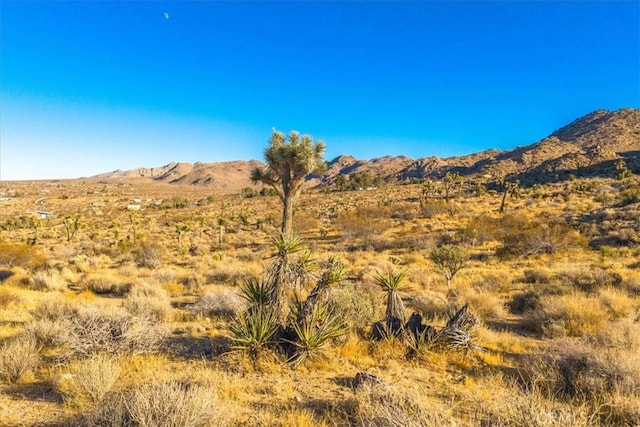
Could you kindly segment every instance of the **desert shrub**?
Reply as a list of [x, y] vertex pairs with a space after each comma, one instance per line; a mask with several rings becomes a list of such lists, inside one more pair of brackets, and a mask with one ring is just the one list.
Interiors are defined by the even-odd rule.
[[104, 273], [99, 274], [90, 274], [85, 280], [85, 284], [86, 288], [99, 295], [105, 294], [117, 296], [123, 296], [129, 292], [131, 287], [131, 283], [123, 283], [122, 279], [116, 277], [112, 274]]
[[624, 281], [622, 285], [627, 292], [631, 296], [640, 296], [640, 275], [636, 274], [636, 275], [631, 276]]
[[473, 312], [483, 321], [495, 321], [504, 318], [504, 309], [503, 302], [499, 296], [489, 292], [477, 291], [473, 289], [465, 290], [461, 298], [467, 303], [468, 303]]
[[115, 384], [119, 377], [121, 370], [119, 361], [114, 356], [103, 354], [96, 354], [88, 357], [88, 358], [70, 363], [64, 370], [65, 374], [60, 376], [56, 386], [57, 390], [64, 396], [66, 400], [76, 406], [81, 407], [87, 402], [94, 404], [99, 403]]
[[30, 276], [29, 282], [32, 287], [37, 290], [50, 291], [63, 291], [67, 289], [67, 284], [63, 277], [56, 271], [37, 271], [31, 278]]
[[533, 311], [539, 309], [540, 305], [540, 296], [537, 292], [531, 291], [521, 292], [514, 295], [510, 304], [510, 308], [511, 312], [516, 313], [523, 313]]
[[480, 278], [474, 281], [472, 287], [480, 291], [497, 293], [498, 292], [509, 292], [512, 288], [512, 282], [511, 278], [508, 273], [494, 273], [490, 274], [484, 275]]
[[36, 368], [40, 362], [39, 348], [37, 343], [33, 338], [26, 336], [18, 336], [4, 343], [0, 349], [0, 378], [9, 383], [15, 383], [26, 373]]
[[34, 321], [26, 326], [26, 333], [43, 346], [61, 347], [67, 350], [62, 357], [71, 357], [75, 355], [86, 355], [101, 352], [113, 354], [128, 354], [144, 353], [156, 351], [167, 334], [166, 328], [161, 324], [146, 318], [135, 318], [127, 313], [120, 310], [108, 312], [104, 312], [95, 307], [72, 304], [62, 299], [51, 299], [45, 301], [32, 312]]
[[423, 405], [423, 398], [417, 390], [406, 388], [402, 389], [382, 384], [374, 384], [370, 382], [365, 382], [356, 388], [354, 395], [348, 406], [348, 413], [350, 424], [366, 427], [383, 426], [418, 426], [447, 425], [446, 418], [436, 412], [431, 411]]
[[524, 271], [524, 280], [523, 278], [524, 283], [535, 284], [547, 284], [551, 283], [553, 277], [551, 272], [549, 270], [541, 268], [535, 269], [528, 269]]
[[633, 314], [637, 306], [637, 304], [627, 293], [620, 289], [608, 287], [609, 288], [600, 289], [598, 293], [598, 297], [601, 302], [611, 317], [611, 318], [616, 319], [623, 318]]
[[141, 241], [135, 245], [132, 252], [136, 263], [138, 266], [151, 269], [158, 269], [161, 265], [165, 250], [160, 244], [150, 241]]
[[600, 288], [609, 287], [619, 287], [622, 282], [622, 278], [620, 274], [611, 270], [601, 269], [567, 268], [557, 272], [557, 278], [561, 282], [584, 292], [593, 292]]
[[435, 248], [430, 252], [429, 257], [436, 267], [446, 279], [447, 285], [450, 285], [452, 280], [459, 271], [467, 263], [469, 256], [467, 249], [463, 247], [455, 245], [442, 245]]
[[217, 316], [234, 316], [240, 313], [246, 307], [238, 293], [228, 288], [220, 288], [215, 290], [210, 290], [199, 298], [196, 303], [189, 307], [189, 310], [195, 314], [206, 317]]
[[452, 312], [455, 312], [455, 303], [449, 301], [444, 294], [426, 290], [425, 290], [414, 293], [410, 305], [414, 310], [421, 313], [427, 320], [431, 321], [447, 319]]
[[95, 410], [81, 418], [76, 424], [84, 426], [102, 425], [106, 426], [173, 427], [182, 426], [194, 427], [214, 425], [228, 425], [229, 421], [216, 406], [217, 395], [216, 390], [208, 386], [178, 381], [171, 381], [159, 384], [142, 384], [117, 393], [110, 393]]
[[420, 214], [425, 218], [430, 218], [434, 217], [438, 215], [448, 214], [451, 208], [447, 202], [440, 200], [429, 200], [420, 202]]
[[376, 290], [372, 286], [360, 285], [356, 286], [350, 283], [345, 283], [332, 290], [332, 301], [336, 309], [341, 313], [341, 317], [349, 327], [353, 329], [362, 328], [366, 325], [369, 325], [382, 317], [385, 309], [383, 301], [379, 296]]
[[596, 333], [606, 326], [609, 316], [606, 308], [598, 298], [572, 293], [566, 295], [541, 297], [539, 307], [529, 311], [525, 315], [523, 326], [528, 329], [548, 337], [572, 336], [574, 337]]
[[123, 313], [102, 313], [97, 310], [86, 309], [78, 318], [73, 320], [74, 329], [79, 338], [76, 352], [83, 354], [102, 351], [114, 354], [131, 353], [129, 354], [155, 352], [167, 334], [167, 330], [159, 324], [145, 319], [136, 320]]
[[52, 295], [50, 297], [43, 299], [41, 303], [33, 309], [31, 313], [33, 318], [36, 320], [49, 320], [54, 321], [65, 318], [71, 318], [77, 315], [81, 307], [81, 306], [75, 303], [69, 299]]
[[498, 239], [498, 228], [499, 220], [498, 220], [487, 215], [479, 215], [481, 216], [474, 217], [470, 219], [463, 233], [466, 236], [477, 243], [482, 243]]
[[494, 218], [484, 215], [471, 220], [467, 226], [466, 232], [474, 234], [479, 242], [490, 241], [501, 241], [503, 246], [495, 252], [500, 257], [523, 257], [545, 253], [552, 253], [576, 246], [583, 247], [587, 245], [587, 239], [565, 224], [540, 222], [519, 214], [507, 214], [498, 218]]
[[474, 407], [474, 412], [469, 425], [516, 427], [537, 427], [566, 425], [577, 426], [585, 426], [590, 425], [590, 413], [583, 407], [575, 407], [569, 404], [559, 404], [556, 399], [547, 399], [535, 387], [529, 384], [524, 387], [512, 378], [495, 375], [482, 380], [484, 388], [490, 390], [491, 398], [487, 398], [484, 392], [471, 395], [461, 407]]
[[497, 250], [496, 254], [501, 257], [525, 257], [538, 254], [553, 253], [572, 247], [585, 247], [587, 243], [586, 239], [577, 232], [566, 225], [560, 224], [549, 224], [519, 220], [500, 230], [500, 239], [502, 242], [502, 247]]
[[145, 284], [143, 285], [133, 286], [129, 294], [123, 302], [123, 306], [127, 312], [135, 316], [152, 321], [161, 321], [169, 319], [172, 313], [171, 301], [169, 297], [162, 287]]
[[202, 292], [202, 281], [199, 275], [193, 273], [188, 275], [187, 275], [180, 278], [179, 281], [185, 288], [185, 291], [191, 294], [196, 294]]
[[523, 380], [529, 385], [534, 385], [549, 398], [558, 397], [577, 398], [599, 402], [615, 393], [624, 393], [630, 395], [637, 395], [637, 391], [640, 384], [640, 365], [627, 363], [628, 354], [620, 354], [610, 350], [597, 349], [580, 339], [570, 339], [564, 338], [553, 342], [542, 354], [530, 356], [528, 361], [522, 365], [521, 372]]
[[339, 213], [334, 223], [343, 235], [349, 240], [360, 239], [367, 241], [375, 238], [379, 236], [391, 226], [390, 214], [387, 208], [371, 206], [361, 206], [352, 211], [344, 211]]
[[27, 336], [32, 337], [42, 348], [51, 348], [66, 347], [70, 345], [76, 338], [73, 331], [71, 322], [66, 318], [59, 318], [55, 320], [44, 318], [33, 320], [26, 324], [23, 333]]
[[28, 269], [36, 269], [43, 268], [46, 263], [46, 257], [41, 253], [37, 247], [16, 243], [0, 243], [0, 266], [11, 267], [20, 267]]
[[214, 265], [213, 270], [205, 274], [206, 283], [211, 284], [224, 284], [232, 286], [243, 280], [249, 272], [244, 270], [237, 267], [239, 266], [228, 263], [219, 263]]
[[171, 268], [162, 268], [155, 270], [153, 276], [158, 282], [163, 283], [172, 283], [177, 281], [177, 273], [175, 269]]

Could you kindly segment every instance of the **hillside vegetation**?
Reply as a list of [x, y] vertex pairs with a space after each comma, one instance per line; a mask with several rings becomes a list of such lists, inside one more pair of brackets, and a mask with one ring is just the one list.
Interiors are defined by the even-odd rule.
[[[323, 169], [324, 144], [306, 135], [273, 132], [265, 156], [267, 164], [226, 163], [216, 180], [240, 175], [265, 187], [206, 186], [206, 166], [173, 164], [159, 171], [146, 169], [143, 176], [0, 183], [0, 424], [14, 426], [305, 426], [312, 425], [401, 426], [456, 425], [545, 426], [640, 425], [640, 179], [637, 162], [637, 110], [591, 113], [534, 145], [504, 153], [487, 152], [455, 160], [438, 160], [431, 174], [396, 177], [391, 157], [349, 166], [354, 159], [342, 156]], [[409, 168], [411, 159], [398, 159]]]
[[[573, 178], [563, 182], [511, 188], [507, 195], [464, 178], [381, 185], [368, 190], [338, 191], [333, 187], [303, 192], [294, 214], [294, 231], [302, 242], [296, 258], [305, 259], [308, 273], [288, 295], [289, 301], [306, 301], [327, 270], [339, 265], [342, 273], [332, 276], [326, 304], [339, 320], [339, 331], [318, 343], [316, 331], [328, 331], [321, 318], [309, 325], [305, 347], [297, 339], [293, 350], [269, 345], [268, 331], [256, 329], [266, 322], [247, 323], [252, 305], [246, 296], [274, 265], [274, 241], [280, 227], [281, 203], [277, 197], [253, 192], [215, 193], [205, 187], [169, 185], [145, 179], [91, 179], [71, 181], [7, 182], [0, 183], [0, 415], [5, 425], [365, 425], [638, 425], [640, 421], [640, 205], [639, 178], [631, 170], [621, 168], [614, 178]], [[403, 316], [399, 330], [386, 321], [391, 314]], [[466, 305], [464, 317], [452, 319]]]

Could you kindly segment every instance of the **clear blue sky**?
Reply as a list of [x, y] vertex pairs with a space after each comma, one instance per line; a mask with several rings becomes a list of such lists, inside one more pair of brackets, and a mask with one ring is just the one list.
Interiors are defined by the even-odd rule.
[[460, 155], [491, 148], [506, 149], [533, 143], [577, 117], [598, 109], [640, 108], [640, 1], [500, 1], [313, 2], [305, 1], [261, 2], [204, 1], [184, 2], [15, 1], [1, 0], [0, 180], [82, 177], [117, 169], [160, 166], [171, 161], [207, 162], [261, 158], [272, 127], [286, 132], [295, 129], [326, 141], [328, 160], [342, 153], [365, 159], [401, 154], [413, 157]]

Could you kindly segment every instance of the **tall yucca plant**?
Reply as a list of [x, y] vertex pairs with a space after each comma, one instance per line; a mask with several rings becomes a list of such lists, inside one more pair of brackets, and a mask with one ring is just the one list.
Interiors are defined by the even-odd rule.
[[265, 150], [264, 155], [267, 167], [261, 168], [255, 168], [251, 173], [251, 179], [253, 183], [262, 183], [275, 189], [283, 204], [283, 213], [281, 230], [283, 234], [290, 235], [293, 231], [293, 216], [294, 206], [302, 190], [306, 176], [320, 169], [324, 164], [323, 157], [326, 145], [321, 141], [314, 142], [313, 138], [309, 135], [302, 135], [296, 131], [291, 131], [288, 136], [273, 129], [269, 141], [269, 145]]
[[283, 329], [286, 325], [287, 311], [287, 289], [292, 287], [297, 279], [295, 264], [290, 257], [303, 249], [302, 241], [297, 237], [283, 233], [281, 233], [273, 239], [276, 252], [267, 272], [267, 278], [270, 289], [270, 294], [269, 298], [276, 321]]
[[341, 282], [346, 277], [344, 261], [336, 257], [330, 257], [325, 264], [325, 270], [318, 280], [317, 284], [311, 292], [300, 308], [297, 318], [298, 323], [304, 322], [315, 314], [316, 310], [328, 300], [331, 288], [331, 285]]
[[393, 321], [398, 321], [402, 322], [404, 319], [404, 305], [399, 293], [404, 287], [404, 282], [406, 278], [407, 270], [397, 271], [390, 269], [383, 273], [378, 272], [373, 275], [374, 280], [381, 289], [387, 293], [387, 301], [385, 319], [388, 325]]

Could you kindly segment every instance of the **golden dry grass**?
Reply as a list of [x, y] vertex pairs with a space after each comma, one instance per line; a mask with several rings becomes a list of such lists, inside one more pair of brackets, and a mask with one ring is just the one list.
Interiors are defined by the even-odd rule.
[[[194, 425], [422, 425], [548, 425], [553, 422], [576, 425], [640, 425], [638, 321], [640, 314], [640, 278], [637, 246], [598, 248], [597, 228], [587, 221], [572, 227], [583, 231], [576, 244], [567, 244], [555, 234], [550, 241], [560, 244], [555, 251], [524, 256], [496, 256], [504, 242], [501, 232], [503, 217], [497, 211], [501, 195], [455, 197], [451, 206], [419, 204], [421, 185], [390, 186], [372, 191], [337, 193], [305, 192], [296, 211], [296, 227], [318, 261], [334, 255], [344, 260], [348, 279], [333, 288], [334, 300], [350, 330], [347, 335], [331, 343], [323, 355], [292, 370], [283, 355], [272, 352], [257, 360], [232, 349], [230, 319], [246, 308], [237, 298], [238, 286], [245, 277], [261, 275], [272, 257], [271, 237], [278, 230], [279, 204], [277, 197], [243, 198], [236, 194], [213, 194], [205, 188], [178, 187], [138, 180], [3, 183], [20, 195], [0, 209], [0, 243], [15, 252], [11, 262], [0, 260], [0, 345], [4, 348], [15, 340], [36, 339], [40, 361], [13, 380], [0, 383], [0, 414], [7, 425], [89, 425], [98, 419], [116, 420], [124, 397], [134, 402], [157, 401], [157, 405], [180, 405], [183, 421], [198, 411], [207, 416], [194, 419]], [[452, 312], [466, 303], [482, 322], [473, 334], [484, 351], [470, 354], [428, 348], [417, 356], [409, 351], [404, 338], [370, 341], [371, 324], [384, 316], [384, 294], [375, 285], [373, 274], [391, 268], [407, 268], [407, 286], [401, 296], [409, 314], [420, 311], [428, 323], [441, 330]], [[566, 224], [603, 208], [593, 194], [568, 195], [561, 184], [521, 191], [520, 199], [509, 200], [507, 213], [520, 220]], [[78, 348], [77, 336], [68, 336], [74, 315], [93, 320], [98, 325], [127, 326], [123, 340], [138, 337], [150, 324], [168, 331], [161, 345], [147, 348], [95, 342]], [[448, 287], [428, 255], [435, 246], [447, 243], [465, 245], [471, 257]], [[575, 385], [585, 393], [566, 396], [549, 392], [562, 385], [561, 366], [582, 357], [610, 380], [607, 384], [576, 370]], [[25, 215], [46, 188], [46, 208], [59, 216], [42, 222], [34, 247], [25, 245], [36, 231], [8, 223]], [[87, 226], [69, 243], [60, 227], [62, 217], [79, 212]], [[354, 390], [352, 381], [360, 371], [377, 376], [385, 385]], [[134, 225], [126, 206], [133, 197], [145, 200]], [[184, 208], [159, 208], [155, 203], [181, 196], [189, 202]], [[159, 424], [158, 415], [142, 404], [135, 416]], [[158, 253], [149, 253], [143, 242], [152, 242], [163, 249]], [[608, 203], [607, 221], [615, 221], [617, 208]], [[178, 238], [176, 224], [188, 224], [189, 230]], [[595, 181], [594, 191], [604, 184], [616, 189], [616, 182]], [[174, 403], [159, 399], [162, 393], [174, 396]], [[515, 304], [528, 294], [530, 305]], [[155, 262], [140, 262], [144, 253]], [[220, 219], [226, 226], [221, 238]]]

